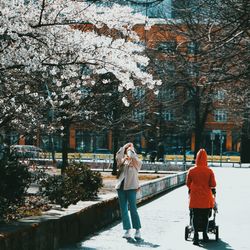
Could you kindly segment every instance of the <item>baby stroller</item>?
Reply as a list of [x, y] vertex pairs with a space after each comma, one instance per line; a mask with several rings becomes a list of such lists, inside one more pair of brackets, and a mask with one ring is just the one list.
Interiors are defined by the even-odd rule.
[[[219, 238], [219, 227], [216, 223], [215, 218], [216, 220], [216, 214], [218, 213], [218, 209], [216, 201], [214, 207], [214, 208], [210, 210], [210, 213], [209, 218], [212, 218], [210, 219], [209, 220], [207, 233], [212, 233], [216, 236], [215, 237], [216, 242]], [[194, 231], [193, 224], [193, 211], [194, 210], [190, 209], [190, 219], [189, 226], [188, 224], [185, 228], [185, 240], [191, 239], [191, 236]], [[202, 232], [203, 230], [202, 226], [201, 228], [198, 228], [198, 232]], [[215, 193], [216, 193], [215, 189], [212, 189], [213, 194], [215, 199]], [[203, 224], [201, 223], [200, 223], [201, 225]]]

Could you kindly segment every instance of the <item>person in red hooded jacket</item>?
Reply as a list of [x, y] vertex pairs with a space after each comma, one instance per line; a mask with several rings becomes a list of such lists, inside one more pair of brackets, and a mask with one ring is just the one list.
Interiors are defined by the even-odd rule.
[[189, 190], [190, 197], [189, 204], [189, 208], [192, 209], [193, 215], [193, 220], [194, 234], [193, 245], [199, 245], [199, 241], [198, 226], [200, 221], [204, 223], [202, 225], [203, 231], [203, 239], [205, 242], [209, 240], [207, 233], [210, 209], [214, 207], [214, 197], [212, 191], [216, 186], [216, 182], [214, 173], [211, 168], [208, 167], [207, 162], [207, 154], [205, 149], [200, 149], [196, 157], [196, 163], [194, 167], [190, 168], [187, 175], [186, 184]]

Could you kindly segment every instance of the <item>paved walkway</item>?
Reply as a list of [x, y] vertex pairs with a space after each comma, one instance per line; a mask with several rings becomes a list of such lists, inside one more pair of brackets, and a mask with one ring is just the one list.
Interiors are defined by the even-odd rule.
[[[103, 250], [107, 249], [116, 250], [144, 249], [181, 250], [186, 250], [199, 249], [199, 247], [193, 245], [191, 241], [185, 241], [184, 236], [184, 230], [189, 221], [188, 202], [187, 187], [181, 187], [143, 206], [139, 207], [139, 212], [142, 222], [142, 231], [143, 241], [137, 242], [133, 240], [129, 241], [121, 237], [123, 232], [121, 223], [117, 222], [83, 241], [71, 246], [63, 248], [62, 250], [73, 250], [82, 249], [91, 250], [98, 249]], [[204, 249], [223, 250], [250, 250], [250, 236], [249, 238], [250, 227], [250, 169], [222, 168], [214, 168], [218, 183], [217, 192], [217, 199], [219, 210], [216, 221], [220, 228], [220, 237], [219, 241], [215, 241], [215, 235], [209, 234], [211, 241], [200, 247]]]

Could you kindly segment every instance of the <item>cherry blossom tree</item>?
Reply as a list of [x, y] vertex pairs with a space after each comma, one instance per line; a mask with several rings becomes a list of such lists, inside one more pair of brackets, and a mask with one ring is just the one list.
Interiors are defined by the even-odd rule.
[[[121, 82], [121, 88], [133, 88], [134, 84], [132, 77], [137, 78], [142, 80], [143, 84], [152, 86], [155, 83], [150, 75], [140, 70], [139, 65], [147, 65], [148, 59], [140, 54], [143, 48], [135, 43], [139, 39], [131, 29], [137, 22], [143, 22], [144, 17], [138, 14], [133, 15], [130, 8], [114, 5], [111, 7], [102, 7], [88, 4], [84, 1], [80, 2], [59, 0], [49, 1], [41, 0], [34, 4], [20, 5], [2, 4], [1, 15], [1, 62], [0, 70], [3, 71], [12, 68], [21, 68], [26, 72], [40, 71], [49, 73], [52, 78], [57, 73], [59, 65], [63, 71], [61, 77], [61, 81], [75, 76], [81, 65], [88, 65], [96, 73], [112, 72]], [[98, 34], [94, 31], [84, 32], [73, 27], [77, 24], [92, 24], [99, 28], [106, 26], [110, 29], [115, 29], [120, 31], [124, 38], [117, 38]], [[56, 79], [58, 85], [60, 80]], [[130, 36], [130, 40], [126, 39]]]
[[[142, 55], [144, 48], [138, 43], [139, 39], [132, 28], [135, 24], [145, 22], [145, 17], [139, 14], [133, 14], [129, 7], [115, 4], [108, 7], [97, 5], [88, 1], [41, 0], [22, 4], [13, 4], [13, 1], [0, 1], [0, 81], [1, 109], [0, 126], [4, 129], [9, 128], [14, 124], [22, 124], [24, 130], [30, 127], [42, 129], [46, 127], [42, 120], [41, 114], [49, 107], [55, 111], [62, 130], [68, 128], [74, 117], [86, 115], [89, 111], [84, 103], [83, 90], [87, 87], [95, 86], [95, 75], [108, 73], [112, 73], [119, 82], [118, 91], [122, 93], [126, 90], [135, 89], [135, 84], [141, 84], [152, 89], [160, 81], [155, 81], [150, 74], [141, 70], [141, 66], [146, 67], [150, 59]], [[126, 98], [122, 99], [126, 102]]]

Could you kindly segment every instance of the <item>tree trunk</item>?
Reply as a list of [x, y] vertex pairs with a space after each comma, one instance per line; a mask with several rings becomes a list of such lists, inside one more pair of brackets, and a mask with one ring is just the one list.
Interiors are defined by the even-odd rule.
[[250, 113], [247, 109], [246, 109], [244, 113], [244, 120], [242, 128], [241, 145], [241, 162], [244, 163], [250, 163], [250, 153], [249, 155], [250, 149], [250, 120], [249, 122], [250, 117], [249, 117], [248, 113]]
[[[200, 102], [199, 97], [197, 94], [195, 101], [195, 133], [195, 143], [194, 156], [194, 160], [196, 159], [196, 155], [200, 148], [201, 144], [202, 131], [201, 124], [200, 107]], [[199, 91], [198, 89], [197, 92]]]
[[63, 129], [62, 146], [62, 170], [61, 168], [62, 173], [63, 173], [68, 165], [68, 159], [69, 143], [69, 131], [70, 125], [69, 121], [64, 121], [63, 123], [64, 129]]
[[[121, 116], [121, 110], [119, 105], [113, 107], [113, 127], [112, 131], [113, 141], [113, 160], [112, 175], [117, 175], [117, 163], [115, 157], [117, 150], [118, 152], [119, 134], [119, 126], [117, 123], [119, 120]], [[119, 94], [116, 92], [114, 96], [114, 101], [115, 99], [118, 103], [119, 98]]]
[[[194, 155], [194, 159], [196, 159], [196, 155], [200, 148], [203, 148], [202, 144], [203, 134], [205, 126], [206, 120], [207, 122], [207, 118], [209, 111], [210, 103], [207, 103], [203, 110], [201, 110], [201, 104], [200, 99], [197, 95], [195, 102], [195, 146]], [[197, 89], [197, 90], [199, 94], [199, 89]]]
[[203, 130], [200, 126], [201, 126], [200, 123], [198, 128], [197, 126], [195, 129], [195, 151], [194, 153], [196, 159], [196, 155], [200, 148], [201, 148], [202, 136]]
[[50, 134], [49, 137], [49, 147], [51, 151], [52, 160], [53, 164], [56, 162], [55, 154], [54, 141], [53, 134]]
[[186, 170], [186, 142], [187, 138], [186, 134], [183, 134], [183, 142], [182, 140], [183, 145], [182, 143], [183, 149], [183, 153], [182, 151], [183, 155], [183, 159], [184, 171]]
[[116, 129], [114, 129], [113, 132], [113, 164], [112, 171], [112, 175], [117, 175], [117, 164], [115, 156], [116, 156], [116, 152], [118, 151], [118, 134]]

